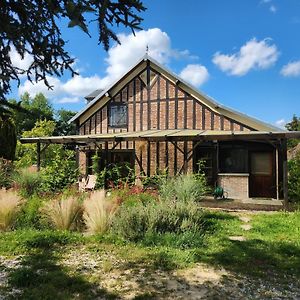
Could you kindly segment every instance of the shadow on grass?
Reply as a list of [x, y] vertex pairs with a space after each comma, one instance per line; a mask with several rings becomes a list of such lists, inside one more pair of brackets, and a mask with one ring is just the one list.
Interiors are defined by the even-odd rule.
[[47, 236], [46, 237], [40, 234], [32, 237], [24, 242], [28, 250], [27, 254], [22, 257], [21, 264], [18, 268], [14, 268], [8, 275], [9, 290], [13, 290], [17, 292], [10, 295], [12, 299], [94, 299], [100, 297], [106, 299], [115, 299], [119, 297], [108, 292], [89, 282], [82, 276], [68, 272], [67, 268], [61, 266], [58, 262], [60, 254], [59, 251], [59, 246], [64, 245], [64, 240], [60, 238], [55, 237], [55, 235]]
[[251, 240], [241, 241], [223, 241], [222, 245], [213, 251], [207, 252], [200, 249], [194, 254], [197, 256], [196, 260], [214, 265], [221, 265], [226, 269], [244, 275], [267, 275], [274, 274], [283, 275], [287, 274], [292, 275], [300, 275], [300, 247], [286, 242], [269, 242], [256, 239]]

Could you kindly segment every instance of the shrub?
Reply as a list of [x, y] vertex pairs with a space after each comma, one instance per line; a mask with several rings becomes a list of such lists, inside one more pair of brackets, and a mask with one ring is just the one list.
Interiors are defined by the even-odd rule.
[[24, 228], [28, 229], [29, 228], [41, 229], [42, 228], [46, 226], [44, 225], [40, 210], [43, 204], [44, 200], [37, 195], [32, 195], [31, 197], [27, 198], [26, 202], [21, 208], [16, 221], [16, 227], [17, 229]]
[[299, 202], [300, 200], [300, 155], [298, 152], [298, 154], [295, 158], [290, 160], [288, 166], [289, 168], [288, 185], [289, 199], [295, 201]]
[[111, 223], [117, 204], [107, 199], [105, 194], [105, 190], [101, 190], [95, 191], [84, 201], [84, 209], [83, 218], [87, 228], [89, 232], [102, 234], [106, 231]]
[[200, 173], [196, 174], [192, 174], [180, 175], [173, 178], [164, 178], [160, 181], [159, 190], [159, 194], [162, 200], [167, 200], [176, 199], [183, 202], [193, 201], [200, 200], [208, 191], [208, 189], [204, 175]]
[[46, 202], [42, 208], [42, 212], [44, 216], [48, 219], [49, 223], [56, 229], [63, 230], [72, 230], [78, 228], [81, 219], [82, 211], [82, 207], [78, 200], [74, 197], [70, 197], [66, 199], [57, 199]]
[[48, 165], [41, 170], [42, 184], [42, 189], [45, 191], [55, 192], [63, 190], [66, 187], [76, 182], [78, 177], [78, 170], [76, 167], [76, 163], [74, 159], [74, 155], [73, 151], [69, 150], [59, 149], [54, 149], [54, 157], [52, 161], [48, 163]]
[[1, 231], [5, 231], [11, 229], [13, 226], [20, 206], [21, 200], [21, 199], [15, 192], [7, 191], [3, 189], [1, 190], [0, 191], [0, 229]]
[[11, 161], [1, 158], [0, 159], [0, 188], [8, 188], [11, 186], [12, 182], [12, 176], [14, 169], [13, 164]]
[[141, 202], [134, 206], [127, 206], [123, 204], [117, 212], [112, 224], [112, 230], [123, 238], [132, 242], [142, 241], [147, 244], [154, 244], [154, 245], [166, 243], [174, 246], [175, 245], [181, 247], [189, 247], [201, 243], [204, 230], [204, 224], [202, 211], [200, 210], [195, 202], [174, 201], [166, 200], [162, 201], [149, 203], [145, 205]]
[[41, 189], [42, 183], [42, 179], [39, 173], [35, 172], [32, 172], [27, 169], [23, 169], [16, 173], [15, 174], [13, 180], [14, 180], [16, 187], [20, 189], [20, 193], [25, 197], [29, 197], [33, 195], [33, 194], [37, 194]]

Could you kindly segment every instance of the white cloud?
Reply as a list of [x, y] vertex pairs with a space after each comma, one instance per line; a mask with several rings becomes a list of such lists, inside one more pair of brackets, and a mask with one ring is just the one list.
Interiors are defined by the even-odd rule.
[[279, 119], [281, 120], [277, 120], [275, 123], [275, 125], [281, 128], [285, 128], [286, 123], [285, 119]]
[[55, 101], [57, 103], [63, 104], [68, 103], [76, 103], [80, 102], [81, 98], [80, 100], [80, 97], [64, 97], [62, 98], [61, 98]]
[[[10, 54], [10, 58], [13, 66], [22, 70], [27, 70], [33, 61], [32, 57], [30, 54], [26, 53], [25, 52], [23, 60], [20, 54], [19, 54], [15, 48], [16, 47], [11, 47]], [[24, 77], [26, 75], [25, 73]]]
[[206, 67], [199, 64], [189, 64], [183, 69], [179, 75], [182, 78], [188, 82], [195, 86], [199, 86], [201, 85], [208, 80], [209, 76], [209, 74]]
[[286, 77], [296, 77], [300, 75], [300, 60], [292, 62], [291, 62], [283, 66], [280, 72], [280, 74]]
[[[85, 77], [81, 75], [72, 78], [65, 81], [52, 77], [48, 77], [49, 83], [55, 87], [49, 91], [45, 85], [41, 82], [33, 84], [27, 80], [19, 87], [19, 95], [27, 91], [32, 96], [40, 92], [51, 98], [55, 101], [59, 101], [59, 97], [63, 99], [74, 99], [74, 97], [81, 97], [85, 96], [96, 89], [104, 89], [118, 79], [146, 53], [146, 49], [147, 45], [149, 55], [162, 64], [168, 64], [171, 59], [194, 59], [198, 57], [192, 56], [188, 50], [184, 50], [180, 51], [172, 48], [169, 35], [158, 28], [138, 31], [135, 35], [131, 34], [118, 34], [121, 44], [116, 44], [108, 51], [108, 55], [105, 61], [107, 65], [105, 72], [105, 76], [101, 78], [97, 75]], [[205, 67], [199, 65], [197, 69], [198, 74], [186, 75], [195, 85], [199, 85], [208, 78], [208, 73]], [[184, 74], [189, 71], [187, 70]]]
[[253, 38], [240, 48], [239, 52], [232, 54], [222, 54], [219, 52], [215, 53], [213, 57], [213, 63], [217, 65], [220, 69], [230, 75], [241, 76], [246, 74], [252, 69], [265, 69], [271, 66], [276, 62], [279, 55], [276, 45], [270, 44], [269, 39], [265, 39], [257, 42], [256, 38]]
[[276, 13], [277, 11], [277, 7], [275, 5], [271, 5], [270, 8], [269, 8], [272, 13]]
[[261, 0], [261, 3], [265, 4], [263, 3], [269, 3], [273, 0]]

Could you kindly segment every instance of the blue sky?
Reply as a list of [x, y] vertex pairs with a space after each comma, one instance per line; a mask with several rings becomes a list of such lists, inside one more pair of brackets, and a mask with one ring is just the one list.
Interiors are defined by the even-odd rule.
[[[98, 46], [96, 24], [91, 24], [90, 30], [93, 38], [90, 38], [79, 29], [70, 29], [61, 24], [64, 37], [69, 41], [67, 48], [76, 59], [75, 69], [80, 72], [80, 76], [72, 79], [68, 73], [63, 78], [50, 78], [50, 82], [54, 85], [54, 90], [50, 92], [41, 84], [32, 85], [23, 78], [20, 88], [14, 87], [11, 97], [17, 97], [26, 90], [33, 95], [40, 91], [45, 93], [53, 103], [54, 107], [76, 110], [82, 109], [85, 104], [83, 96], [94, 89], [103, 88], [118, 78], [145, 53], [146, 44], [149, 44], [149, 54], [176, 73], [219, 102], [234, 109], [273, 124], [282, 124], [291, 119], [293, 114], [300, 115], [300, 0], [233, 0], [223, 1], [219, 0], [183, 1], [174, 0], [154, 1], [148, 0], [143, 2], [148, 9], [141, 15], [145, 18], [142, 24], [143, 30], [136, 33], [135, 37], [125, 28], [115, 28], [122, 42], [121, 46], [114, 44], [108, 53]], [[23, 63], [30, 61], [30, 57], [26, 57]]]

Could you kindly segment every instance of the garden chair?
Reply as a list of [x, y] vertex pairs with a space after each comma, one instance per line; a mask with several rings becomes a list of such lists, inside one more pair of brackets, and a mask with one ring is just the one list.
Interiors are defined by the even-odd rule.
[[97, 176], [95, 175], [88, 175], [87, 178], [86, 184], [84, 188], [84, 190], [94, 190], [95, 188]]

